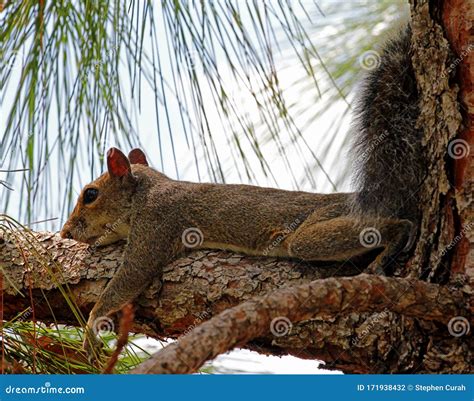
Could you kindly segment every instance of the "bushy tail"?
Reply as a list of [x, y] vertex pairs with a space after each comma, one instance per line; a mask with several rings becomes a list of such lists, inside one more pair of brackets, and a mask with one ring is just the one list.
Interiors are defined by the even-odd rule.
[[354, 178], [356, 189], [354, 211], [365, 215], [371, 214], [383, 217], [405, 218], [414, 221], [418, 218], [418, 191], [426, 172], [426, 164], [421, 143], [423, 132], [415, 127], [419, 113], [417, 88], [411, 60], [411, 30], [408, 26], [398, 37], [389, 41], [380, 57], [378, 66], [369, 72], [363, 84], [356, 106], [356, 112], [353, 131], [355, 135], [353, 153], [355, 160]]

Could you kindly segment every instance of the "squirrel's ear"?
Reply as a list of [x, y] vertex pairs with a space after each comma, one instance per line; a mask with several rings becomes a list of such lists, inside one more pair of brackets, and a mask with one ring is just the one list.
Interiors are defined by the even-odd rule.
[[133, 149], [129, 153], [128, 157], [131, 164], [139, 164], [147, 166], [149, 165], [146, 156], [142, 150], [137, 148]]
[[130, 163], [128, 159], [119, 149], [115, 148], [110, 148], [107, 153], [107, 161], [108, 171], [111, 176], [116, 177], [122, 177], [126, 176], [131, 175], [131, 168]]

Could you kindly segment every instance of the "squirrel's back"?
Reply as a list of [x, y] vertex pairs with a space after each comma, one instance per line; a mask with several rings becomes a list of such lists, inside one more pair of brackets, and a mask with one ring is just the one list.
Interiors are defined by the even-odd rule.
[[411, 60], [411, 28], [407, 27], [398, 36], [387, 43], [381, 55], [379, 65], [368, 73], [361, 89], [356, 107], [354, 130], [354, 157], [356, 161], [354, 175], [356, 190], [353, 212], [360, 214], [372, 214], [377, 216], [403, 218], [415, 221], [419, 214], [417, 193], [426, 171], [426, 162], [422, 146], [422, 130], [415, 127], [419, 112], [419, 100], [416, 82]]

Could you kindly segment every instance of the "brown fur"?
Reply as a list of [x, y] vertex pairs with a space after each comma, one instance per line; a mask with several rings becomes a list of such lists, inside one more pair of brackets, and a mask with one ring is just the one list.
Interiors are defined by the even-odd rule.
[[[89, 333], [96, 319], [117, 310], [132, 300], [157, 276], [161, 275], [162, 267], [188, 250], [200, 247], [232, 250], [252, 255], [288, 257], [311, 261], [343, 261], [379, 249], [380, 253], [369, 267], [370, 272], [381, 272], [402, 251], [411, 247], [415, 234], [413, 229], [419, 213], [416, 193], [426, 171], [426, 162], [416, 121], [419, 113], [416, 82], [411, 65], [411, 32], [408, 28], [385, 46], [379, 66], [369, 73], [358, 99], [354, 133], [355, 177], [357, 193], [323, 194], [296, 192], [242, 185], [200, 184], [173, 180], [149, 167], [144, 153], [138, 149], [132, 150], [128, 158], [117, 149], [110, 149], [107, 159], [108, 172], [84, 188], [76, 206], [61, 232], [62, 236], [98, 246], [124, 239], [128, 240], [122, 265], [92, 310], [87, 325]], [[98, 198], [85, 205], [83, 196], [89, 187], [99, 190]], [[89, 335], [84, 346], [93, 353], [97, 337]], [[364, 243], [364, 233], [374, 242]]]
[[[97, 318], [118, 310], [138, 296], [153, 278], [161, 275], [162, 267], [188, 250], [196, 248], [211, 248], [226, 249], [253, 255], [288, 257], [304, 260], [341, 261], [372, 251], [360, 242], [361, 228], [349, 212], [353, 193], [323, 194], [288, 191], [244, 185], [202, 184], [172, 180], [147, 165], [145, 155], [137, 149], [133, 150], [133, 159], [143, 163], [130, 165], [127, 158], [116, 148], [108, 153], [108, 171], [84, 188], [72, 213], [61, 232], [62, 236], [95, 245], [104, 245], [123, 239], [128, 240], [122, 265], [105, 290], [91, 312], [87, 326], [90, 332]], [[375, 263], [379, 267], [388, 261], [387, 257], [398, 252], [406, 244], [411, 225], [407, 220], [368, 220], [364, 222], [367, 227], [375, 227], [381, 233], [379, 248], [385, 248]], [[89, 204], [84, 204], [84, 193], [89, 187], [99, 190], [98, 198]], [[182, 236], [189, 230], [198, 236], [195, 248]], [[95, 347], [95, 336], [90, 335], [84, 346], [92, 353]]]

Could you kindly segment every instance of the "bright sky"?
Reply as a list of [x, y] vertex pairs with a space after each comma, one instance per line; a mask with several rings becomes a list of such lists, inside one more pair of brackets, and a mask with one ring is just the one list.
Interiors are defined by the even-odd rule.
[[[220, 73], [228, 91], [234, 98], [238, 107], [248, 120], [256, 122], [256, 134], [260, 139], [262, 152], [267, 158], [271, 175], [266, 177], [259, 168], [260, 163], [244, 136], [240, 134], [242, 149], [255, 173], [255, 179], [251, 183], [240, 168], [235, 168], [228, 143], [232, 138], [232, 130], [236, 125], [235, 121], [223, 124], [212, 99], [212, 93], [207, 85], [202, 85], [208, 122], [222, 162], [226, 183], [241, 183], [318, 192], [331, 192], [335, 189], [302, 141], [305, 141], [318, 160], [323, 160], [322, 166], [331, 180], [343, 179], [336, 189], [340, 191], [348, 191], [350, 178], [347, 174], [347, 148], [342, 146], [349, 129], [349, 119], [341, 117], [347, 106], [342, 100], [333, 101], [330, 109], [326, 104], [332, 91], [319, 96], [318, 88], [313, 85], [290, 47], [283, 45], [281, 52], [275, 51], [274, 57], [280, 85], [283, 89], [286, 104], [292, 105], [296, 124], [302, 129], [303, 139], [296, 141], [303, 150], [299, 153], [296, 146], [289, 145], [292, 141], [289, 131], [281, 127], [280, 140], [287, 153], [293, 176], [278, 152], [275, 142], [262, 139], [269, 135], [264, 126], [258, 126], [259, 117], [257, 109], [248, 91], [242, 89], [234, 78], [226, 63], [219, 63]], [[158, 105], [158, 126], [156, 115], [154, 94], [149, 86], [143, 84], [142, 93], [141, 112], [136, 121], [141, 143], [153, 166], [171, 177], [194, 181], [199, 180], [195, 164], [195, 153], [199, 159], [201, 181], [214, 181], [207, 173], [203, 157], [203, 148], [200, 144], [196, 115], [191, 115], [191, 132], [195, 146], [187, 143], [180, 119], [178, 104], [170, 93], [166, 96], [172, 136], [169, 132], [164, 105]], [[35, 229], [58, 230], [65, 220], [69, 211], [64, 209], [64, 192], [58, 184], [63, 184], [67, 173], [59, 164], [57, 146], [48, 162], [54, 175], [48, 178], [51, 183], [47, 196], [52, 205], [57, 204], [52, 210], [38, 210], [32, 221], [38, 221], [58, 217], [56, 221], [44, 224], [35, 225]], [[93, 170], [87, 162], [89, 158], [83, 156], [90, 153], [87, 128], [83, 126], [81, 132], [85, 133], [76, 151], [79, 155], [75, 162], [80, 166], [73, 183], [74, 198], [83, 186], [103, 171], [97, 164]], [[22, 173], [18, 173], [8, 182], [17, 190], [10, 194], [11, 200], [5, 212], [15, 218], [20, 218], [18, 206], [20, 205]], [[323, 17], [316, 11], [313, 16], [318, 23], [325, 23], [323, 27], [314, 32], [316, 45], [327, 35], [334, 34], [338, 30], [330, 22], [332, 15]], [[6, 115], [17, 92], [15, 85], [9, 85], [0, 105], [0, 132], [4, 131]], [[320, 92], [331, 87], [326, 74], [317, 59], [313, 61]], [[47, 128], [48, 143], [54, 143], [57, 137], [58, 127], [53, 106]], [[105, 149], [112, 146], [122, 147], [125, 152], [129, 150], [117, 141], [111, 131], [103, 145]], [[316, 186], [304, 179], [305, 162], [314, 166], [313, 175]], [[11, 82], [16, 82], [21, 72], [22, 52], [13, 68]], [[22, 159], [26, 153], [25, 148], [15, 153], [16, 168], [23, 167]], [[164, 77], [171, 82], [171, 72], [164, 59], [161, 64]], [[334, 53], [330, 57], [343, 57], [347, 49], [342, 47]], [[168, 54], [167, 41], [161, 41], [159, 52]], [[324, 118], [314, 119], [315, 110], [325, 109]], [[167, 37], [163, 26], [158, 24], [157, 37]], [[6, 159], [0, 161], [0, 169], [8, 166], [9, 158], [8, 154]], [[333, 137], [335, 121], [343, 123]], [[177, 173], [172, 150], [171, 135], [178, 166]], [[161, 133], [161, 152], [158, 137], [158, 127]], [[124, 92], [130, 86], [124, 79]], [[35, 193], [38, 198], [45, 197], [45, 193]], [[0, 197], [7, 192], [0, 186]], [[144, 48], [151, 47], [151, 43], [144, 42]], [[300, 15], [306, 26], [310, 23]], [[324, 62], [330, 63], [331, 58], [327, 57]], [[0, 173], [0, 179], [5, 178], [5, 174]], [[199, 76], [200, 64], [196, 63]], [[183, 80], [184, 88], [189, 82]], [[128, 74], [124, 68], [124, 77]], [[159, 7], [156, 11], [158, 19]]]

